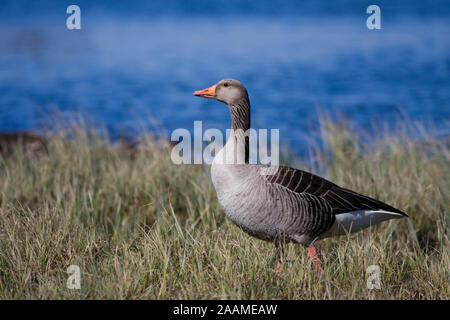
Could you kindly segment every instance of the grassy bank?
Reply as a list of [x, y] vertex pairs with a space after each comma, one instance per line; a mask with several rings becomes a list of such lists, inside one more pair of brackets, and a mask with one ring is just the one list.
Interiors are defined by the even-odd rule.
[[[292, 244], [287, 247], [287, 263], [284, 274], [274, 279], [274, 254], [272, 245], [249, 237], [228, 221], [219, 207], [207, 166], [175, 165], [170, 161], [170, 147], [160, 145], [148, 137], [137, 150], [113, 147], [105, 140], [80, 129], [69, 141], [63, 133], [48, 140], [46, 151], [33, 152], [17, 147], [10, 153], [0, 156], [0, 299], [32, 298], [71, 299], [75, 298], [152, 299], [259, 298], [280, 299], [450, 299], [450, 261], [449, 252], [450, 154], [449, 143], [426, 138], [420, 143], [412, 141], [399, 131], [397, 135], [376, 138], [376, 146], [366, 146], [357, 138], [362, 136], [344, 127], [328, 124], [323, 125], [325, 152], [316, 152], [315, 167], [319, 170], [326, 170], [328, 178], [338, 184], [375, 197], [407, 212], [411, 218], [387, 222], [355, 235], [322, 241], [318, 246], [325, 272], [322, 279], [315, 273], [304, 248]], [[81, 270], [81, 290], [71, 290], [66, 287], [68, 265], [78, 265]], [[381, 289], [369, 290], [366, 285], [369, 265], [379, 265], [381, 273]]]

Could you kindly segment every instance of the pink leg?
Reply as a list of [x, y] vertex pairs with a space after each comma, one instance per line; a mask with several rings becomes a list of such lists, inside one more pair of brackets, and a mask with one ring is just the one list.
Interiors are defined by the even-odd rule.
[[314, 264], [314, 266], [316, 270], [319, 274], [323, 274], [323, 270], [319, 259], [317, 253], [316, 248], [313, 246], [309, 247], [308, 248], [308, 252], [309, 256]]
[[282, 261], [278, 261], [277, 264], [275, 274], [275, 276], [279, 276], [282, 273], [283, 269], [283, 265]]
[[284, 248], [282, 243], [280, 242], [275, 242], [276, 254], [275, 256], [277, 260], [277, 263], [275, 272], [275, 276], [279, 276], [283, 271], [284, 253]]

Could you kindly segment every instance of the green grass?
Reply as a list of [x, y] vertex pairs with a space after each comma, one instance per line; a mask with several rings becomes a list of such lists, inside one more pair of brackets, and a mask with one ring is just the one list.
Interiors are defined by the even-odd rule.
[[[390, 221], [351, 236], [324, 240], [317, 245], [324, 268], [323, 278], [316, 274], [304, 247], [292, 244], [287, 246], [285, 271], [279, 278], [274, 277], [275, 262], [273, 245], [250, 237], [229, 222], [219, 206], [207, 166], [191, 165], [174, 165], [170, 160], [170, 148], [147, 137], [137, 153], [114, 147], [106, 140], [79, 128], [68, 140], [63, 132], [49, 140], [48, 152], [33, 153], [17, 148], [12, 154], [0, 156], [0, 299], [319, 299], [450, 299], [449, 283], [450, 267], [448, 222], [449, 218], [450, 150], [448, 141], [436, 141], [425, 136], [421, 142], [415, 142], [400, 130], [395, 135], [373, 138], [370, 146], [361, 142], [362, 132], [323, 122], [324, 153], [316, 149], [315, 167], [335, 183], [379, 199], [407, 212], [410, 218]], [[73, 263], [81, 268], [81, 290], [71, 290], [66, 287], [67, 269]], [[379, 265], [381, 272], [381, 289], [369, 290], [366, 285], [368, 275], [366, 271], [370, 265]]]

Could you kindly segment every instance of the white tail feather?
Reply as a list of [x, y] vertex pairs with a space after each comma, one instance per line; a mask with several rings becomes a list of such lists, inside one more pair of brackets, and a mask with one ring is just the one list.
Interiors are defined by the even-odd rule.
[[332, 236], [340, 235], [344, 235], [348, 233], [354, 233], [366, 228], [377, 224], [383, 221], [393, 219], [397, 219], [405, 217], [403, 214], [397, 213], [381, 210], [357, 210], [336, 215], [336, 220], [330, 229], [318, 238], [324, 238]]

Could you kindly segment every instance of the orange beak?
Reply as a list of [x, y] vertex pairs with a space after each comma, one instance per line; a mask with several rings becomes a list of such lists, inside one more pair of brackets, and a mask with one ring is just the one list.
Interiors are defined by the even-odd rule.
[[216, 85], [214, 85], [210, 87], [205, 89], [196, 91], [194, 92], [194, 96], [199, 96], [201, 97], [215, 99], [216, 97], [215, 88], [216, 90]]

